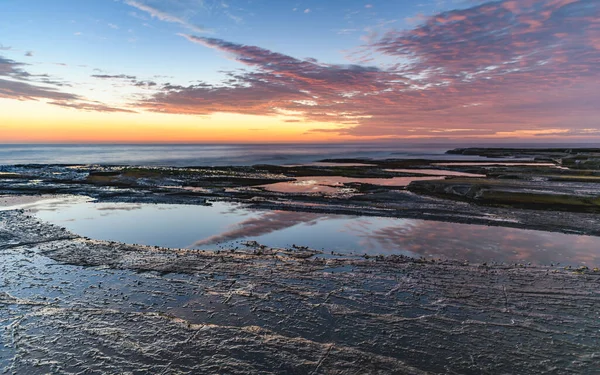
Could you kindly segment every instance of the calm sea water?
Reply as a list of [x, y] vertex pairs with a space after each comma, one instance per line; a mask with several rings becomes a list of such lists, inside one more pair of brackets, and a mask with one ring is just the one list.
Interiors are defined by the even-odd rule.
[[[148, 144], [126, 145], [0, 145], [0, 165], [23, 164], [104, 164], [170, 166], [207, 166], [308, 163], [327, 158], [426, 158], [445, 159], [444, 152], [455, 147], [482, 146], [475, 144], [397, 144], [383, 143], [373, 144], [339, 143], [337, 144], [242, 144], [220, 145], [211, 144], [177, 145], [152, 145]], [[531, 145], [515, 144], [514, 147], [546, 147], [551, 145]], [[512, 147], [506, 144], [499, 145], [486, 144], [486, 146]], [[560, 145], [566, 147], [576, 147], [573, 145]], [[459, 159], [454, 154], [451, 159]], [[472, 157], [464, 157], [464, 159], [475, 159]]]

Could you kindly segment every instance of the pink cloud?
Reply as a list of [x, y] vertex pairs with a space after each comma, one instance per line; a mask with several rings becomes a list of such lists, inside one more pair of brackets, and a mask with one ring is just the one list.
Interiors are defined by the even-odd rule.
[[600, 2], [584, 0], [521, 0], [489, 2], [466, 9], [442, 13], [428, 18], [412, 30], [390, 31], [370, 42], [361, 58], [368, 62], [380, 53], [399, 60], [388, 70], [371, 66], [325, 64], [312, 59], [299, 59], [255, 46], [244, 45], [213, 38], [184, 35], [192, 42], [220, 51], [249, 69], [230, 73], [227, 81], [220, 85], [170, 86], [139, 104], [146, 109], [171, 113], [198, 114], [229, 112], [274, 116], [288, 110], [307, 120], [329, 122], [344, 125], [330, 132], [358, 136], [404, 137], [487, 136], [552, 129], [567, 129], [566, 134], [582, 134], [581, 129], [594, 129], [600, 127], [597, 121], [600, 115], [596, 100], [600, 95]]

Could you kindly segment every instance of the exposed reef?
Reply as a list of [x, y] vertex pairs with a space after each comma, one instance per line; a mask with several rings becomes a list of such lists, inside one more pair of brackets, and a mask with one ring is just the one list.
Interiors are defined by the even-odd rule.
[[487, 175], [487, 178], [454, 178], [441, 181], [414, 181], [407, 189], [416, 193], [499, 207], [522, 208], [551, 211], [580, 212], [600, 213], [600, 149], [593, 148], [577, 149], [502, 149], [468, 148], [451, 150], [447, 154], [475, 155], [493, 158], [522, 158], [527, 157], [539, 162], [521, 166], [517, 163], [493, 162], [463, 162], [441, 163], [446, 167], [474, 169]]
[[355, 159], [330, 159], [317, 164], [286, 166], [260, 165], [241, 167], [192, 167], [182, 168], [81, 165], [36, 165], [0, 166], [0, 194], [36, 195], [41, 194], [71, 194], [87, 196], [107, 202], [206, 204], [207, 200], [221, 200], [247, 203], [260, 208], [331, 213], [368, 215], [428, 219], [473, 224], [495, 225], [564, 232], [600, 235], [600, 221], [598, 216], [600, 193], [600, 170], [565, 167], [574, 158], [588, 157], [592, 161], [596, 149], [458, 149], [449, 153], [501, 156], [505, 159], [456, 160], [392, 159], [385, 160]]
[[555, 161], [559, 163], [563, 166], [575, 169], [587, 169], [600, 170], [600, 148], [459, 148], [447, 151], [447, 154], [460, 155], [473, 155], [482, 156], [490, 158], [532, 158], [539, 161]]
[[[241, 248], [212, 251], [162, 248], [89, 239], [37, 220], [22, 209], [0, 211], [0, 374], [86, 373], [175, 374], [212, 373], [249, 374], [453, 374], [541, 373], [554, 374], [595, 374], [600, 353], [600, 269], [584, 267], [534, 266], [526, 264], [472, 264], [456, 260], [413, 259], [402, 256], [320, 256], [322, 252], [303, 247], [271, 248], [251, 241]], [[459, 149], [448, 154], [475, 155], [491, 158], [478, 160], [381, 160], [347, 159], [327, 160], [316, 165], [278, 166], [160, 168], [92, 165], [36, 165], [0, 166], [0, 182], [1, 206], [14, 204], [13, 197], [66, 194], [90, 197], [102, 202], [210, 204], [214, 200], [241, 202], [254, 207], [314, 212], [401, 217], [600, 235], [600, 169], [598, 149]], [[327, 189], [304, 192], [269, 191], [268, 185], [308, 183]]]
[[350, 259], [298, 258], [292, 254], [306, 249], [289, 249], [290, 253], [256, 251], [260, 244], [251, 244], [246, 252], [208, 252], [159, 248], [90, 240], [38, 221], [20, 210], [0, 212], [1, 233], [11, 233], [10, 242], [0, 249], [0, 322], [3, 344], [0, 348], [0, 369], [9, 374], [84, 373], [125, 373], [338, 374], [357, 373], [372, 374], [521, 373], [594, 374], [600, 347], [599, 293], [600, 270], [496, 264], [473, 265], [454, 261], [427, 261], [397, 256]]

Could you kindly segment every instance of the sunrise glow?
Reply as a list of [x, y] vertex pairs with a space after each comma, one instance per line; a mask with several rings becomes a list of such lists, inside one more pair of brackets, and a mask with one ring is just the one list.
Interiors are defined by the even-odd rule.
[[177, 2], [144, 0], [77, 2], [63, 0], [50, 2], [9, 0], [0, 3], [0, 139], [3, 143], [90, 142], [317, 142], [390, 140], [481, 140], [582, 141], [597, 140], [600, 135], [600, 83], [600, 3], [595, 1], [561, 0], [434, 2], [420, 5], [410, 1], [350, 1], [346, 2], [260, 3], [187, 0]]

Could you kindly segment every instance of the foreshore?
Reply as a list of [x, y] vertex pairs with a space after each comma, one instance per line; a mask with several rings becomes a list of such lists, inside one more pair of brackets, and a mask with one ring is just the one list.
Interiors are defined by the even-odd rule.
[[[599, 235], [596, 169], [563, 169], [560, 160], [538, 155], [528, 162], [535, 165], [479, 165], [439, 166], [440, 161], [397, 160], [361, 161], [375, 166], [343, 166], [351, 161], [334, 160], [335, 166], [258, 166], [239, 168], [136, 168], [121, 166], [5, 166], [0, 180], [1, 204], [16, 208], [0, 212], [0, 323], [4, 345], [0, 346], [0, 369], [9, 374], [81, 373], [256, 373], [325, 374], [370, 373], [376, 374], [519, 373], [594, 374], [600, 350], [599, 290], [600, 272], [596, 267], [488, 263], [472, 264], [459, 260], [417, 259], [397, 255], [327, 258], [312, 256], [302, 249], [273, 249], [266, 247], [209, 251], [164, 248], [87, 239], [29, 215], [27, 208], [37, 194], [92, 196], [100, 201], [208, 204], [212, 200], [229, 200], [269, 208], [421, 218]], [[364, 178], [424, 177], [423, 168], [485, 175], [486, 177], [453, 177], [398, 186], [363, 184], [332, 185], [340, 191], [321, 193], [274, 192], [263, 188], [270, 183], [290, 182], [299, 176], [337, 176]], [[490, 194], [518, 187], [526, 194], [572, 196], [574, 200], [532, 201], [490, 199]], [[550, 181], [551, 176], [567, 177], [567, 181]], [[415, 173], [388, 170], [413, 168]]]

